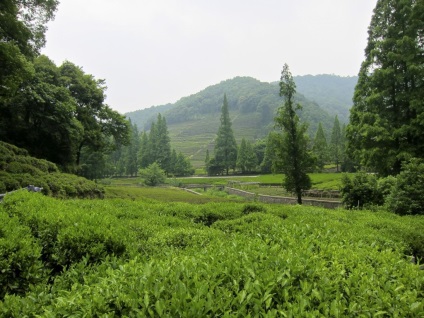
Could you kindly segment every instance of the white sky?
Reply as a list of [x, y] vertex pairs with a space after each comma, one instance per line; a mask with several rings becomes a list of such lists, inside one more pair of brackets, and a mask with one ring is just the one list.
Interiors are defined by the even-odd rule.
[[47, 46], [41, 51], [59, 65], [65, 60], [69, 60], [97, 78], [105, 79], [108, 87], [106, 102], [114, 109], [122, 113], [176, 101], [182, 97], [196, 93], [206, 87], [237, 76], [250, 76], [266, 82], [278, 81], [284, 63], [288, 64], [293, 75], [320, 74], [357, 75], [362, 61], [367, 40], [367, 30], [377, 0], [166, 0], [61, 0], [55, 20], [48, 24]]

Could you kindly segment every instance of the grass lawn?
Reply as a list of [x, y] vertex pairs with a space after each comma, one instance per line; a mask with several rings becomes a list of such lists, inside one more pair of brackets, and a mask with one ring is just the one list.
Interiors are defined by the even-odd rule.
[[206, 193], [201, 195], [197, 195], [178, 188], [145, 187], [135, 187], [113, 186], [106, 186], [105, 198], [110, 199], [121, 198], [135, 200], [155, 200], [163, 202], [185, 202], [195, 204], [202, 204], [210, 202], [223, 202], [240, 201], [240, 199], [233, 196], [221, 196], [219, 197], [215, 195]]

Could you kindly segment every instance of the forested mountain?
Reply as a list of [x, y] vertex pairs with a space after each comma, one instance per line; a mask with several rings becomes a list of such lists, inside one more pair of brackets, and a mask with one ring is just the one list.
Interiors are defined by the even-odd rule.
[[[174, 104], [167, 104], [130, 112], [126, 114], [141, 130], [148, 129], [151, 123], [156, 117], [158, 113], [164, 114], [170, 124], [198, 118], [205, 114], [219, 113], [224, 93], [228, 95], [230, 110], [238, 110], [243, 113], [258, 112], [266, 112], [270, 109], [275, 109], [281, 105], [281, 99], [278, 94], [277, 82], [273, 83], [262, 82], [250, 77], [237, 77], [211, 86], [195, 94], [182, 98]], [[308, 116], [311, 101], [316, 103], [333, 118], [337, 114], [342, 123], [347, 122], [352, 101], [354, 88], [357, 82], [357, 76], [345, 77], [325, 75], [312, 75], [298, 76], [294, 77], [298, 93], [308, 100], [304, 110], [305, 114], [300, 116], [305, 120], [312, 119], [311, 128], [316, 126], [316, 120]], [[299, 96], [301, 104], [306, 101]]]
[[[272, 124], [275, 110], [281, 105], [282, 100], [278, 93], [278, 87], [276, 83], [270, 83], [262, 82], [250, 77], [236, 77], [211, 86], [195, 94], [182, 98], [174, 104], [163, 105], [137, 111], [126, 114], [141, 130], [145, 129], [149, 129], [150, 123], [154, 120], [158, 113], [162, 113], [166, 118], [168, 125], [207, 118], [212, 114], [219, 114], [224, 94], [227, 94], [230, 112], [236, 112], [238, 116], [250, 114], [255, 114], [260, 116], [260, 122], [257, 128], [266, 133], [264, 130], [270, 124]], [[297, 97], [298, 102], [302, 104], [303, 110], [299, 117], [310, 123], [311, 130], [315, 130], [319, 122], [323, 122], [325, 127], [331, 127], [332, 119], [332, 115], [327, 113], [315, 103], [309, 101], [303, 96], [300, 93]]]
[[341, 123], [347, 123], [349, 120], [349, 111], [353, 103], [352, 99], [355, 87], [358, 80], [358, 76], [346, 77], [339, 77], [341, 76], [323, 74], [314, 76], [312, 75], [298, 76], [294, 77], [298, 92], [302, 94], [308, 99], [317, 103], [325, 110], [329, 113], [334, 115], [337, 114]]
[[[191, 157], [193, 164], [203, 162], [206, 153], [206, 149], [213, 150], [213, 142], [219, 126], [219, 118], [224, 95], [227, 94], [230, 115], [233, 122], [234, 135], [238, 143], [243, 138], [254, 140], [265, 137], [274, 126], [274, 119], [277, 108], [281, 106], [283, 100], [279, 95], [278, 83], [270, 83], [262, 82], [250, 77], [236, 77], [208, 87], [198, 93], [182, 98], [174, 104], [162, 105], [125, 114], [140, 130], [148, 130], [159, 112], [166, 118], [171, 139], [172, 147]], [[308, 131], [310, 136], [313, 137], [321, 121], [325, 133], [329, 137], [335, 116], [338, 112], [330, 113], [301, 94], [300, 89], [295, 101], [304, 107], [299, 113], [301, 120], [308, 123], [309, 127]]]

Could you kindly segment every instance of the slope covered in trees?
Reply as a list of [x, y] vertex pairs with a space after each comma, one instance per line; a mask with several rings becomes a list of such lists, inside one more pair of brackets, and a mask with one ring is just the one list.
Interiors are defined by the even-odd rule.
[[[270, 83], [262, 82], [250, 77], [236, 77], [208, 87], [200, 92], [180, 99], [174, 104], [159, 105], [125, 114], [141, 129], [148, 129], [153, 119], [160, 113], [164, 114], [170, 124], [198, 118], [202, 115], [220, 112], [221, 98], [226, 93], [231, 110], [239, 110], [244, 113], [257, 112], [263, 113], [264, 122], [272, 122], [273, 118], [267, 115], [267, 111], [275, 109], [281, 105], [281, 99], [278, 94], [277, 83]], [[349, 110], [352, 105], [353, 92], [357, 81], [357, 76], [345, 77], [323, 74], [325, 75], [316, 75], [294, 76], [299, 99], [307, 98], [309, 104], [317, 104], [333, 118], [336, 114], [343, 123], [348, 121]]]

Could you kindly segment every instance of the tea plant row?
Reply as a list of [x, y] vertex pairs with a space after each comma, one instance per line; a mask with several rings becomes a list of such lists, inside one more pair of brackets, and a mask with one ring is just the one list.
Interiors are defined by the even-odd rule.
[[0, 208], [0, 260], [1, 264], [0, 281], [1, 291], [0, 316], [15, 317], [95, 316], [100, 317], [328, 317], [424, 317], [424, 276], [418, 265], [410, 262], [412, 254], [418, 258], [424, 256], [423, 235], [424, 217], [402, 217], [384, 212], [329, 210], [297, 206], [264, 205], [256, 203], [210, 203], [199, 205], [184, 203], [162, 203], [157, 201], [99, 200], [60, 200], [21, 191], [7, 196]]

